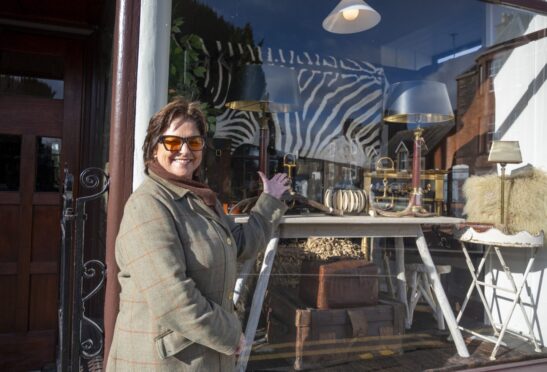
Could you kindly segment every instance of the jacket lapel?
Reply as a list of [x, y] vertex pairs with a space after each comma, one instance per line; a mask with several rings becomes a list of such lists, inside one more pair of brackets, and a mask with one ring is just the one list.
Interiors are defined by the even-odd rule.
[[[174, 199], [180, 199], [184, 198], [187, 200], [188, 204], [192, 210], [215, 222], [224, 229], [228, 236], [231, 236], [231, 231], [229, 227], [212, 208], [206, 206], [204, 202], [193, 194], [187, 189], [174, 185], [151, 172], [148, 176], [166, 188], [170, 192]], [[214, 207], [218, 209], [218, 206]]]
[[231, 232], [229, 228], [222, 220], [216, 212], [211, 208], [205, 205], [202, 200], [193, 196], [187, 195], [187, 199], [191, 209], [209, 219], [214, 221], [218, 224], [224, 229], [228, 236], [230, 236]]

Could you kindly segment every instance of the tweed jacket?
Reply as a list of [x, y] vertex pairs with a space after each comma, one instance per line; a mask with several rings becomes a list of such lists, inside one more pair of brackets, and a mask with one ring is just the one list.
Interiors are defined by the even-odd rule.
[[263, 193], [250, 213], [248, 224], [237, 225], [227, 218], [217, 202], [216, 212], [205, 205], [201, 199], [187, 189], [172, 184], [151, 173], [131, 196], [126, 204], [116, 244], [116, 259], [120, 270], [118, 278], [121, 286], [120, 305], [106, 371], [233, 371], [235, 361], [234, 354], [242, 331], [240, 322], [234, 312], [233, 294], [236, 278], [236, 260], [250, 258], [265, 246], [287, 208], [282, 201]]

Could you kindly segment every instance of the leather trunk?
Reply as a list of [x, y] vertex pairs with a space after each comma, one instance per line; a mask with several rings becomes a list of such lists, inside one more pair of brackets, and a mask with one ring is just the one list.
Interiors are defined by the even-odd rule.
[[272, 348], [279, 351], [281, 355], [294, 355], [294, 370], [314, 369], [359, 359], [398, 354], [402, 352], [402, 337], [404, 333], [404, 305], [393, 300], [381, 299], [377, 305], [342, 309], [317, 309], [309, 308], [295, 296], [285, 292], [271, 292], [269, 296], [269, 307], [267, 315], [267, 336], [268, 342]]
[[326, 263], [315, 261], [303, 261], [301, 270], [302, 276], [300, 281], [299, 292], [300, 297], [307, 305], [319, 309], [326, 309], [345, 308], [378, 304], [378, 269], [374, 263], [364, 260], [351, 259]]

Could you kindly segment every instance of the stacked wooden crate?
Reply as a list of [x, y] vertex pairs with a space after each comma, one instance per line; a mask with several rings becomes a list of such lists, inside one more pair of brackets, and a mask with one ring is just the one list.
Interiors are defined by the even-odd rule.
[[390, 355], [401, 351], [401, 337], [404, 332], [404, 306], [398, 302], [378, 299], [378, 270], [374, 264], [364, 260], [342, 260], [336, 262], [324, 263], [313, 261], [302, 262], [301, 279], [298, 291], [275, 290], [270, 294], [267, 336], [270, 344], [291, 342], [287, 345], [294, 345], [294, 368], [298, 370], [322, 367], [357, 358], [368, 358], [378, 355]]

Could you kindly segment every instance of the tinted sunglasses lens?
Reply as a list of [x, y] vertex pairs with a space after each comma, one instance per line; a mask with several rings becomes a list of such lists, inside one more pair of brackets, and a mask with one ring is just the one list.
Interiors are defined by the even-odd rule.
[[190, 149], [195, 151], [196, 150], [201, 150], [204, 146], [204, 140], [202, 137], [198, 136], [194, 137], [191, 137], [187, 138], [187, 143]]
[[182, 147], [183, 141], [181, 138], [175, 137], [163, 137], [162, 141], [167, 151], [179, 151]]

